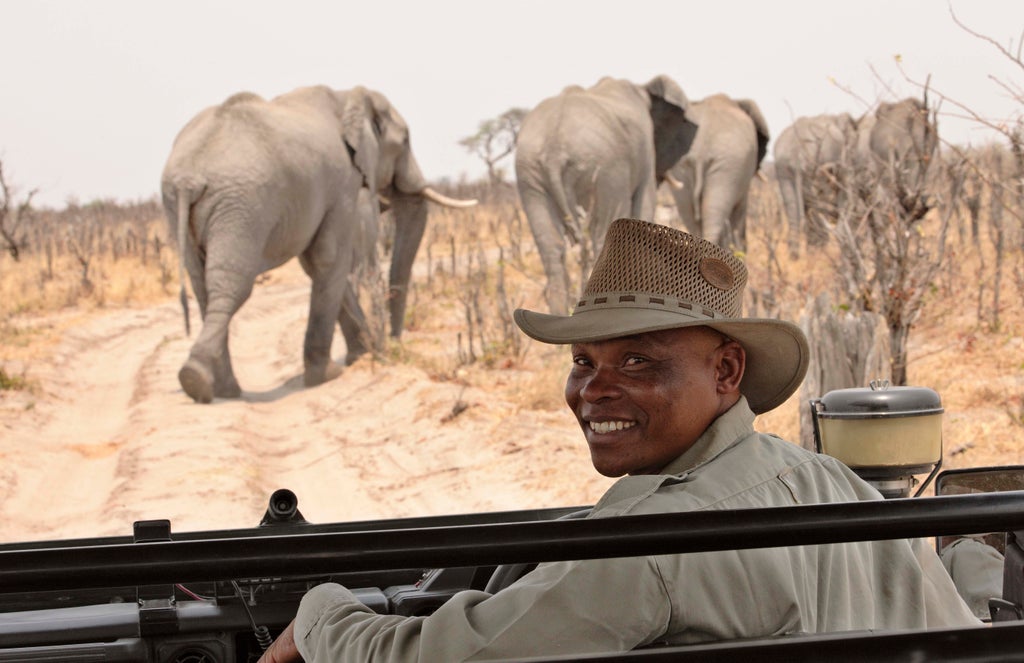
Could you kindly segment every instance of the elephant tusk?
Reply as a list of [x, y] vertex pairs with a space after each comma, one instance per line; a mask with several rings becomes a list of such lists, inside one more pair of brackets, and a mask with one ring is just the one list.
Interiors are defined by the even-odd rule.
[[768, 181], [767, 177], [762, 170], [758, 169], [755, 174], [761, 182], [766, 182]]
[[380, 204], [385, 205], [383, 206], [391, 207], [391, 201], [386, 197], [378, 193], [378, 197]]
[[683, 183], [676, 179], [669, 173], [665, 173], [664, 179], [671, 187], [677, 190], [682, 190], [684, 187]]
[[462, 200], [451, 198], [439, 193], [430, 187], [425, 187], [418, 193], [428, 200], [447, 207], [460, 208], [466, 208], [474, 206], [478, 204], [477, 199]]

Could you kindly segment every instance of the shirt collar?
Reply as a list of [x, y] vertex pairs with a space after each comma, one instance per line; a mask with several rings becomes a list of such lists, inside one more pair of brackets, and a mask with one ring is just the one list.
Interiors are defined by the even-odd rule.
[[614, 515], [628, 512], [632, 507], [656, 491], [663, 485], [684, 481], [690, 471], [709, 462], [737, 442], [751, 433], [755, 416], [742, 395], [738, 402], [714, 421], [686, 452], [671, 462], [657, 475], [624, 476], [614, 483], [593, 507], [593, 514]]
[[745, 397], [741, 396], [737, 403], [713, 421], [688, 450], [667, 465], [659, 474], [666, 475], [678, 475], [696, 468], [710, 461], [752, 431], [755, 417]]

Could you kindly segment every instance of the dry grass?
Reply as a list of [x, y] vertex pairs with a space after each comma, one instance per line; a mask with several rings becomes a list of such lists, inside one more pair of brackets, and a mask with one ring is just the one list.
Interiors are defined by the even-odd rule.
[[[524, 412], [563, 408], [562, 386], [569, 360], [565, 349], [527, 342], [511, 322], [510, 311], [517, 307], [543, 309], [543, 272], [525, 220], [515, 202], [498, 202], [467, 210], [432, 210], [427, 234], [421, 247], [409, 295], [405, 334], [401, 343], [388, 342], [375, 359], [382, 364], [403, 363], [421, 368], [436, 380], [484, 388]], [[1014, 226], [1005, 256], [999, 305], [993, 300], [994, 249], [984, 222], [978, 243], [952, 240], [946, 262], [929, 290], [925, 307], [910, 336], [908, 382], [937, 389], [945, 406], [945, 467], [1024, 462], [1024, 285], [1020, 276], [1024, 258], [1020, 228]], [[171, 299], [177, 292], [177, 257], [165, 242], [157, 255], [151, 251], [144, 263], [135, 256], [97, 252], [86, 288], [73, 255], [58, 255], [50, 268], [41, 252], [27, 251], [19, 264], [0, 256], [0, 390], [32, 387], [19, 379], [26, 366], [43, 355], [65, 327], [94, 310], [112, 306], [143, 306]], [[750, 212], [747, 263], [749, 267], [748, 311], [798, 321], [808, 299], [834, 287], [834, 261], [828, 249], [792, 258], [786, 252], [780, 211], [773, 184], [755, 181]], [[794, 440], [800, 437], [797, 397], [758, 419], [758, 427]], [[126, 219], [122, 221], [153, 236], [164, 232], [162, 219]], [[379, 293], [363, 300], [372, 324], [383, 324]], [[305, 277], [293, 266], [265, 276], [264, 280]], [[963, 236], [959, 225], [951, 230], [951, 238]]]
[[[908, 383], [938, 390], [945, 408], [946, 467], [1024, 462], [1024, 299], [1024, 284], [1012, 276], [1012, 266], [1024, 264], [1019, 229], [1006, 254], [997, 328], [991, 287], [978, 288], [979, 278], [991, 281], [995, 253], [984, 223], [978, 243], [953, 244], [939, 278], [929, 284], [926, 305], [910, 336]], [[450, 350], [465, 344], [467, 329], [456, 293], [464, 291], [479, 274], [464, 273], [457, 269], [459, 252], [494, 251], [508, 240], [509, 227], [520, 233], [515, 261], [505, 262], [506, 289], [517, 306], [543, 308], [541, 268], [527, 231], [515, 222], [515, 208], [495, 207], [433, 216], [433, 231], [420, 255], [430, 271], [417, 277], [415, 307], [411, 307], [410, 327], [433, 332], [427, 337], [449, 339], [429, 346], [406, 340], [408, 361], [432, 366], [439, 379], [460, 379], [493, 389], [524, 410], [554, 410], [563, 407], [561, 387], [569, 361], [563, 349], [527, 344], [523, 353], [497, 352], [500, 361], [480, 361], [467, 365], [463, 353]], [[790, 258], [786, 250], [778, 200], [771, 183], [755, 182], [751, 210], [749, 251], [746, 257], [750, 272], [748, 310], [798, 321], [809, 299], [836, 286], [834, 248]], [[758, 427], [792, 439], [799, 439], [799, 408], [804, 406], [795, 395], [783, 406], [758, 418]], [[496, 326], [498, 304], [489, 288], [500, 265], [495, 260], [485, 272], [490, 280], [483, 285], [490, 299], [483, 324]], [[921, 231], [934, 232], [938, 222], [933, 219]]]
[[511, 320], [511, 312], [516, 308], [543, 308], [543, 272], [524, 218], [515, 205], [484, 205], [470, 210], [434, 210], [419, 254], [406, 313], [406, 331], [399, 350], [393, 349], [387, 359], [417, 365], [438, 381], [457, 381], [494, 390], [501, 400], [517, 403], [524, 410], [555, 410], [564, 407], [561, 386], [569, 361], [563, 348], [551, 348], [528, 342]]
[[48, 276], [41, 257], [31, 254], [16, 263], [7, 256], [0, 260], [0, 319], [6, 320], [24, 314], [30, 315], [74, 308], [91, 310], [112, 306], [149, 304], [164, 299], [176, 289], [176, 282], [162, 281], [160, 273], [168, 271], [168, 263], [173, 265], [177, 255], [170, 246], [162, 250], [163, 269], [159, 264], [143, 264], [132, 258], [113, 259], [106, 256], [98, 260], [92, 267], [91, 284], [84, 283], [80, 276], [80, 267], [72, 256], [61, 256], [53, 261], [52, 276]]
[[[105, 218], [89, 218], [102, 230], [88, 251], [80, 255], [88, 261], [88, 271], [84, 271], [82, 261], [68, 249], [67, 239], [70, 235], [66, 218], [74, 212], [48, 213], [43, 216], [29, 243], [17, 261], [5, 252], [0, 255], [0, 362], [7, 365], [7, 374], [46, 354], [59, 337], [60, 332], [91, 312], [108, 307], [143, 306], [166, 300], [177, 288], [177, 252], [167, 243], [165, 221], [155, 214], [155, 205], [132, 205]], [[129, 235], [149, 238], [146, 247], [135, 245], [133, 251], [124, 251], [124, 238]], [[125, 213], [140, 212], [130, 217]]]

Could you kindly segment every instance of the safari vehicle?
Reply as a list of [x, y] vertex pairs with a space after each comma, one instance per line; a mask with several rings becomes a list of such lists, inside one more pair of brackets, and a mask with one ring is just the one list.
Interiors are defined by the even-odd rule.
[[[310, 524], [301, 515], [296, 494], [286, 488], [274, 491], [259, 525], [247, 529], [178, 533], [167, 520], [136, 522], [130, 536], [0, 545], [0, 661], [136, 661], [170, 663], [242, 663], [257, 660], [267, 644], [293, 617], [303, 593], [317, 584], [332, 580], [353, 589], [365, 604], [380, 613], [424, 616], [464, 588], [499, 590], [539, 561], [834, 543], [857, 540], [934, 537], [938, 545], [950, 545], [959, 535], [976, 535], [1005, 550], [1001, 596], [991, 598], [991, 619], [978, 627], [882, 632], [842, 632], [645, 649], [615, 654], [534, 658], [530, 661], [719, 661], [750, 657], [760, 661], [1024, 661], [1024, 466], [937, 471], [941, 461], [923, 464], [902, 446], [916, 435], [899, 422], [899, 436], [862, 426], [866, 422], [888, 426], [894, 418], [930, 416], [924, 409], [898, 407], [921, 395], [896, 391], [890, 396], [842, 395], [816, 403], [818, 439], [827, 449], [834, 426], [825, 420], [845, 412], [863, 436], [901, 460], [861, 467], [882, 488], [901, 485], [889, 499], [866, 502], [619, 517], [612, 532], [606, 520], [583, 520], [586, 508], [575, 507], [327, 524]], [[935, 496], [906, 495], [924, 469], [935, 482]]]

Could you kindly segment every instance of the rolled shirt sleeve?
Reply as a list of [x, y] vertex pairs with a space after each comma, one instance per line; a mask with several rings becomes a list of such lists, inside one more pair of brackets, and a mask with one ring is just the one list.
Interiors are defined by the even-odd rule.
[[461, 591], [430, 616], [414, 618], [377, 614], [361, 604], [353, 593], [336, 583], [317, 586], [304, 596], [296, 619], [295, 636], [298, 649], [308, 663], [330, 662], [410, 661], [448, 663], [463, 661], [629, 650], [656, 640], [664, 633], [671, 620], [671, 602], [654, 559], [648, 557], [545, 563], [505, 590], [493, 595], [480, 591]]

